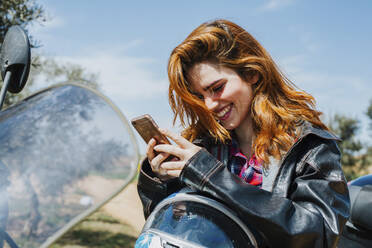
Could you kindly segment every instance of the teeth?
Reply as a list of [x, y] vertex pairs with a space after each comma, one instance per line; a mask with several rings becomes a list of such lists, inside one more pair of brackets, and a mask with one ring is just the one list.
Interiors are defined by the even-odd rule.
[[228, 106], [224, 108], [224, 109], [217, 113], [217, 117], [220, 118], [222, 118], [229, 110], [230, 112], [231, 106], [231, 105]]

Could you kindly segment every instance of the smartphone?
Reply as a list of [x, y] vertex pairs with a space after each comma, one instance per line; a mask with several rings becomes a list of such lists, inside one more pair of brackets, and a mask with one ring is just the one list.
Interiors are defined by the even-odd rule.
[[154, 138], [160, 145], [160, 143], [167, 144], [171, 144], [167, 137], [160, 132], [158, 126], [149, 114], [145, 114], [140, 116], [139, 116], [132, 119], [131, 122], [133, 126], [137, 131], [146, 143], [146, 144], [151, 140], [149, 139]]

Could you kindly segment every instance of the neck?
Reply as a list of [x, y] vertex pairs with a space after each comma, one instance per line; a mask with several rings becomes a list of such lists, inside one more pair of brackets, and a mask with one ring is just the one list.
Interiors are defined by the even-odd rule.
[[252, 143], [254, 135], [253, 132], [253, 127], [251, 118], [247, 118], [234, 130], [238, 140], [239, 146], [241, 150], [245, 156], [250, 157], [252, 152]]

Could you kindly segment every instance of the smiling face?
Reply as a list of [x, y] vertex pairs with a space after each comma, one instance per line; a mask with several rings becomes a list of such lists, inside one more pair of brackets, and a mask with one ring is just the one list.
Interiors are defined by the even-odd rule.
[[252, 98], [253, 98], [252, 85], [258, 81], [258, 74], [255, 75], [247, 81], [243, 80], [234, 70], [211, 62], [201, 62], [192, 66], [188, 72], [188, 76], [192, 93], [194, 94], [204, 101], [207, 108], [214, 113], [215, 118], [228, 130], [233, 130], [241, 126], [242, 123], [247, 123], [251, 121], [250, 113], [250, 109]]

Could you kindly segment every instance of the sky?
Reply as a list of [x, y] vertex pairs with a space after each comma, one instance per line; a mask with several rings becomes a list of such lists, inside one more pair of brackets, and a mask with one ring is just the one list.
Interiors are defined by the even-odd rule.
[[[336, 113], [359, 119], [362, 128], [359, 135], [363, 142], [370, 142], [368, 126], [368, 121], [365, 115], [369, 102], [372, 98], [371, 82], [372, 74], [372, 30], [372, 1], [320, 0], [233, 0], [229, 1], [215, 0], [164, 1], [86, 0], [35, 0], [44, 7], [48, 21], [42, 24], [34, 24], [29, 31], [42, 45], [37, 52], [46, 56], [55, 57], [58, 61], [79, 64], [88, 72], [96, 73], [103, 93], [110, 98], [129, 120], [135, 117], [146, 113], [150, 114], [161, 127], [179, 130], [178, 126], [172, 127], [173, 115], [169, 107], [167, 93], [168, 81], [166, 68], [169, 56], [174, 47], [183, 41], [190, 32], [203, 22], [221, 18], [233, 21], [247, 30], [264, 46], [287, 77], [299, 87], [315, 97], [318, 109], [325, 114], [325, 120]], [[137, 136], [141, 151], [144, 151], [145, 143]]]

